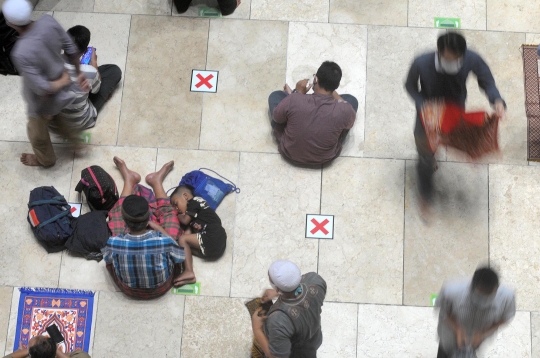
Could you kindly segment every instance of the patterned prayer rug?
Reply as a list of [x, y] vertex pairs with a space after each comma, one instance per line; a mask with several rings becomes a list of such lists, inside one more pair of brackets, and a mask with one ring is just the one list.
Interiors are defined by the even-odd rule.
[[[261, 298], [256, 298], [252, 300], [245, 303], [246, 308], [247, 308], [251, 318], [257, 309], [262, 308], [264, 314], [268, 312], [273, 303], [272, 301], [263, 304], [261, 301]], [[251, 358], [264, 358], [265, 356], [263, 351], [256, 340], [254, 338], [253, 343], [251, 351]]]
[[540, 102], [539, 79], [539, 71], [537, 49], [538, 45], [523, 45], [522, 48], [524, 75], [525, 99], [526, 113], [528, 121], [528, 160], [540, 161]]
[[65, 352], [70, 352], [77, 350], [89, 351], [94, 310], [94, 293], [90, 291], [47, 288], [19, 288], [20, 292], [14, 348], [16, 351], [21, 343], [26, 346], [31, 338], [41, 335], [47, 335], [46, 328], [53, 324], [57, 325], [65, 340], [63, 343]]

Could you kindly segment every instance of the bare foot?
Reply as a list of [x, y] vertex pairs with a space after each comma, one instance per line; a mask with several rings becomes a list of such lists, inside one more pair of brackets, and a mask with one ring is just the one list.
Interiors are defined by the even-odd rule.
[[37, 160], [37, 158], [35, 154], [26, 153], [22, 153], [20, 159], [21, 163], [27, 166], [43, 166]]
[[165, 164], [164, 164], [162, 168], [157, 172], [149, 174], [145, 178], [147, 183], [152, 186], [156, 184], [162, 184], [166, 176], [172, 169], [174, 165], [174, 161], [171, 161]]
[[116, 156], [113, 159], [113, 160], [116, 166], [117, 166], [123, 177], [125, 182], [130, 181], [134, 183], [132, 184], [136, 184], [140, 182], [141, 178], [141, 176], [137, 173], [129, 169], [126, 164], [125, 161]]
[[194, 272], [192, 271], [184, 271], [183, 273], [174, 280], [174, 286], [177, 287], [182, 286], [188, 284], [192, 284], [196, 282], [196, 278]]

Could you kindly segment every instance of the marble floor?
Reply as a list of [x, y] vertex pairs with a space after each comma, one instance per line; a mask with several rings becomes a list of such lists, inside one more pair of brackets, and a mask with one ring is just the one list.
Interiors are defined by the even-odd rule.
[[[437, 292], [446, 279], [470, 275], [479, 264], [488, 262], [500, 270], [502, 282], [516, 288], [518, 311], [514, 320], [487, 343], [478, 357], [540, 357], [540, 263], [539, 222], [540, 166], [527, 161], [527, 135], [520, 44], [540, 42], [540, 0], [245, 0], [230, 18], [199, 18], [195, 7], [180, 17], [169, 0], [40, 0], [34, 15], [51, 14], [66, 28], [80, 23], [90, 28], [100, 64], [115, 63], [123, 70], [123, 80], [97, 120], [89, 146], [76, 155], [59, 143], [55, 145], [59, 160], [52, 169], [27, 168], [19, 163], [20, 152], [31, 150], [26, 135], [25, 107], [19, 77], [0, 77], [0, 187], [4, 193], [0, 205], [0, 352], [12, 352], [15, 327], [9, 322], [16, 309], [11, 300], [19, 286], [95, 289], [98, 303], [91, 353], [93, 357], [248, 357], [252, 337], [250, 319], [243, 303], [268, 287], [266, 271], [272, 260], [287, 258], [297, 263], [303, 272], [316, 271], [327, 280], [328, 290], [323, 312], [323, 340], [319, 357], [436, 357], [436, 317], [430, 305], [430, 295]], [[228, 195], [218, 210], [229, 236], [226, 254], [216, 262], [194, 261], [202, 290], [200, 296], [167, 295], [152, 302], [135, 302], [119, 293], [101, 264], [66, 253], [47, 254], [36, 242], [26, 221], [26, 205], [31, 188], [51, 184], [72, 201], [79, 199], [73, 190], [83, 167], [99, 164], [121, 183], [121, 177], [111, 160], [114, 155], [124, 158], [131, 167], [144, 175], [173, 159], [176, 164], [164, 186], [172, 188], [184, 173], [202, 167], [212, 168], [237, 183], [242, 193]], [[418, 215], [415, 166], [416, 152], [413, 138], [414, 106], [402, 87], [412, 57], [434, 47], [439, 30], [433, 28], [433, 17], [459, 17], [470, 46], [480, 52], [490, 66], [509, 109], [499, 131], [502, 154], [471, 163], [451, 150], [438, 153], [439, 169], [435, 176], [437, 190], [434, 220], [427, 226]], [[295, 168], [282, 160], [271, 136], [267, 113], [268, 93], [314, 73], [323, 60], [334, 60], [344, 69], [339, 93], [351, 93], [359, 99], [358, 117], [339, 159], [319, 169]], [[335, 214], [334, 240], [304, 239], [306, 214]], [[191, 69], [219, 70], [219, 85], [217, 94], [190, 93]], [[488, 104], [472, 75], [468, 84], [468, 108], [486, 108]], [[214, 5], [216, 0], [195, 0], [193, 6]]]

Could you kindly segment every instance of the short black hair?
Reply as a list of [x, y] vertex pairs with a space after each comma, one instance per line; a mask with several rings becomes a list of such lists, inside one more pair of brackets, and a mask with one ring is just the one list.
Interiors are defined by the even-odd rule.
[[44, 337], [38, 340], [33, 346], [29, 348], [29, 354], [31, 358], [55, 358], [56, 354], [56, 345], [53, 339], [48, 337]]
[[341, 67], [334, 62], [329, 61], [325, 61], [319, 68], [316, 74], [318, 81], [318, 85], [327, 91], [332, 92], [336, 90], [339, 86], [342, 75]]
[[77, 25], [67, 30], [67, 32], [73, 40], [75, 44], [81, 53], [85, 53], [89, 44], [91, 35], [89, 29], [81, 25]]
[[193, 196], [193, 193], [191, 189], [187, 186], [183, 185], [184, 186], [179, 186], [175, 188], [170, 197], [172, 199], [176, 195], [180, 195], [186, 192], [190, 194], [190, 196]]
[[473, 276], [472, 283], [472, 289], [479, 289], [484, 292], [493, 292], [497, 288], [499, 284], [499, 280], [498, 275], [495, 271], [488, 267], [481, 267], [476, 270]]
[[440, 55], [446, 50], [448, 50], [458, 56], [463, 56], [467, 48], [466, 40], [461, 34], [454, 32], [448, 32], [438, 37], [437, 43], [437, 48]]
[[148, 220], [144, 222], [137, 222], [137, 223], [129, 221], [124, 219], [124, 221], [127, 227], [130, 231], [131, 232], [140, 232], [145, 229], [148, 225], [149, 220]]

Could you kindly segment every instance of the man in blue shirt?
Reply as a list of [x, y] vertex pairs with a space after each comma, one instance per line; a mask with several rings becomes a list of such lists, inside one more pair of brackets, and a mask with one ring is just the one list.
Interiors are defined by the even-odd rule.
[[418, 179], [418, 185], [420, 194], [422, 211], [426, 210], [432, 199], [433, 188], [432, 177], [436, 167], [434, 155], [429, 146], [425, 131], [421, 122], [419, 114], [425, 100], [443, 99], [464, 109], [467, 96], [466, 81], [471, 71], [476, 75], [479, 86], [485, 93], [500, 119], [504, 117], [506, 105], [497, 88], [490, 69], [483, 59], [475, 52], [468, 49], [465, 38], [460, 34], [453, 32], [448, 32], [439, 37], [437, 43], [437, 52], [431, 52], [417, 57], [413, 62], [410, 68], [405, 85], [407, 92], [415, 102], [417, 115], [414, 133], [419, 158], [417, 163]]

